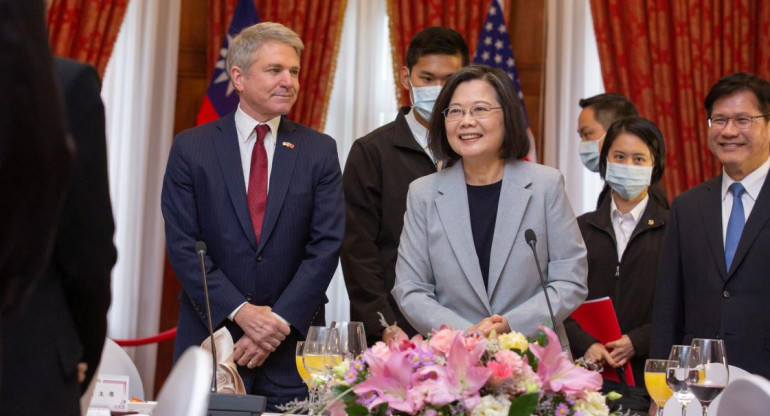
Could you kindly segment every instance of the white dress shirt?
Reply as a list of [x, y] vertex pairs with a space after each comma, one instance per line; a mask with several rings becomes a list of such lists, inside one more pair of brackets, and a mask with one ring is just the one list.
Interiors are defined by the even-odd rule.
[[267, 155], [268, 175], [268, 179], [267, 183], [269, 192], [269, 180], [272, 169], [272, 163], [277, 141], [277, 132], [282, 116], [278, 116], [263, 123], [253, 119], [243, 111], [239, 105], [234, 116], [235, 124], [237, 133], [245, 186], [248, 191], [252, 152], [256, 141], [256, 126], [260, 124], [268, 124], [269, 130], [264, 139], [264, 144]]
[[[745, 190], [741, 197], [744, 209], [745, 220], [748, 220], [749, 216], [770, 169], [770, 157], [768, 160], [740, 181]], [[736, 181], [731, 178], [723, 169], [722, 182], [722, 219], [723, 241], [723, 248], [726, 239], [727, 225], [731, 214], [733, 202], [733, 195], [728, 190], [729, 186]]]
[[435, 166], [437, 161], [433, 154], [429, 148], [428, 141], [428, 132], [427, 128], [420, 123], [416, 118], [414, 114], [414, 106], [405, 116], [406, 121], [411, 132], [413, 136], [418, 143], [424, 150], [433, 162]]
[[643, 213], [649, 200], [649, 195], [645, 196], [639, 203], [626, 214], [622, 214], [615, 203], [614, 198], [611, 193], [611, 219], [616, 239], [618, 262], [620, 262], [629, 240]]

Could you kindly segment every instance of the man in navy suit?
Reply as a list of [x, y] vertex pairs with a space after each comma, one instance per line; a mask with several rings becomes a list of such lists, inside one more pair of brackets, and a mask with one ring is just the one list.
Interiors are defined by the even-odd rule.
[[204, 241], [209, 249], [205, 259], [214, 326], [227, 326], [235, 340], [234, 356], [248, 392], [268, 397], [268, 409], [307, 394], [297, 373], [294, 358], [296, 342], [304, 338], [310, 325], [324, 325], [325, 292], [336, 268], [344, 230], [344, 204], [336, 145], [332, 138], [284, 118], [297, 99], [302, 41], [293, 31], [277, 23], [260, 23], [243, 30], [230, 44], [227, 60], [232, 85], [239, 95], [239, 106], [235, 112], [220, 119], [183, 132], [176, 137], [169, 156], [162, 197], [169, 260], [182, 285], [175, 357], [179, 356], [187, 347], [200, 344], [208, 334], [204, 294], [199, 260], [195, 250], [196, 241]]
[[766, 180], [770, 166], [770, 83], [751, 74], [735, 73], [722, 78], [712, 87], [705, 100], [705, 106], [709, 117], [708, 146], [724, 166], [722, 175], [693, 188], [674, 199], [661, 256], [653, 318], [653, 332], [650, 354], [651, 358], [666, 358], [672, 344], [689, 344], [693, 338], [719, 338], [724, 340], [729, 363], [770, 378], [770, 254], [770, 181]]

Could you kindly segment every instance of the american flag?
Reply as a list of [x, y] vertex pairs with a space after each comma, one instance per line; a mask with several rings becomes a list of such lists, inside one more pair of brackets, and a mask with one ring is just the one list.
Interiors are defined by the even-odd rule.
[[197, 118], [197, 126], [217, 119], [235, 110], [239, 102], [239, 98], [231, 83], [226, 65], [226, 59], [230, 41], [244, 29], [259, 22], [259, 18], [253, 0], [239, 0], [234, 11], [233, 17], [226, 37], [221, 48], [208, 89]]
[[513, 81], [524, 112], [528, 135], [530, 140], [530, 151], [526, 159], [532, 161], [537, 161], [534, 139], [526, 109], [524, 105], [524, 97], [516, 65], [502, 8], [498, 0], [492, 0], [488, 13], [483, 25], [482, 30], [473, 60], [473, 64], [481, 64], [499, 68], [505, 71]]

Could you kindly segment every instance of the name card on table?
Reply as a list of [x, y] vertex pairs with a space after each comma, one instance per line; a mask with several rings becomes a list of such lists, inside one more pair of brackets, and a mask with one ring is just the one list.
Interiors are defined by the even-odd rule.
[[92, 399], [89, 408], [107, 408], [113, 411], [127, 411], [129, 399], [128, 395], [129, 381], [129, 376], [120, 375], [98, 374]]

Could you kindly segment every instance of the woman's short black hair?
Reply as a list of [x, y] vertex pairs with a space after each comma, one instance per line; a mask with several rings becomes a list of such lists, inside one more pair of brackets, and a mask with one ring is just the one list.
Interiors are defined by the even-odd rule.
[[603, 180], [606, 174], [609, 150], [617, 137], [623, 133], [634, 135], [644, 142], [648, 147], [653, 158], [653, 170], [651, 178], [651, 184], [657, 183], [661, 178], [664, 172], [665, 164], [665, 146], [663, 136], [657, 126], [651, 121], [642, 117], [627, 117], [621, 118], [612, 123], [605, 137], [600, 154], [600, 174]]
[[445, 161], [449, 166], [461, 158], [450, 146], [447, 136], [443, 110], [447, 108], [458, 85], [474, 80], [482, 80], [488, 82], [495, 91], [504, 117], [504, 128], [503, 141], [500, 156], [503, 160], [513, 158], [520, 159], [526, 157], [530, 146], [523, 109], [514, 85], [507, 73], [500, 69], [482, 65], [472, 65], [455, 72], [447, 81], [440, 93], [435, 104], [431, 115], [428, 135], [430, 148], [436, 158]]

